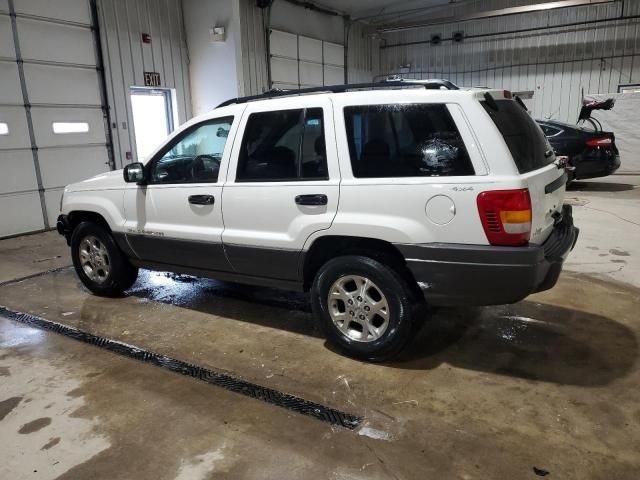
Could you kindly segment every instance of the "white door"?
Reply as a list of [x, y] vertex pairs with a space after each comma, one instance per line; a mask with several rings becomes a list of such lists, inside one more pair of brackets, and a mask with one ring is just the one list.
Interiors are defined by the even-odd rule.
[[340, 84], [344, 84], [344, 46], [304, 36], [271, 29], [269, 45], [270, 49], [270, 63], [272, 87], [285, 89], [323, 86]]
[[102, 96], [100, 68], [96, 51], [95, 35], [96, 27], [89, 0], [67, 0], [61, 3], [47, 0], [0, 2], [0, 171], [4, 173], [0, 181], [0, 237], [12, 235], [54, 227], [59, 210], [60, 196], [65, 185], [110, 170], [107, 134], [105, 127], [106, 110]]
[[136, 87], [131, 87], [130, 96], [134, 128], [137, 158], [141, 161], [147, 158], [168, 136], [174, 129], [171, 89], [156, 89]]
[[127, 188], [125, 195], [125, 231], [127, 240], [139, 259], [157, 264], [182, 266], [206, 270], [229, 270], [229, 265], [224, 254], [221, 236], [223, 228], [221, 205], [222, 182], [230, 151], [227, 138], [232, 138], [233, 117], [224, 117], [195, 124], [178, 135], [154, 156], [145, 167], [148, 184], [141, 186], [134, 185]]
[[235, 143], [223, 195], [223, 207], [225, 226], [223, 241], [226, 253], [235, 271], [243, 274], [295, 281], [298, 275], [298, 259], [306, 240], [316, 231], [329, 228], [337, 212], [340, 179], [335, 142], [324, 140], [334, 138], [334, 129], [332, 107], [330, 100], [309, 98], [279, 99], [275, 111], [272, 102], [249, 104], [243, 116], [239, 132], [244, 132]]

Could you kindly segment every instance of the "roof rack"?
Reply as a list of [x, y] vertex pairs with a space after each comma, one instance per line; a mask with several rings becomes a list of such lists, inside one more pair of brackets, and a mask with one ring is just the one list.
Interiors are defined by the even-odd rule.
[[441, 79], [433, 79], [429, 80], [394, 80], [381, 82], [367, 83], [347, 84], [287, 90], [273, 89], [262, 94], [235, 98], [226, 101], [218, 105], [216, 108], [220, 108], [228, 105], [246, 103], [250, 101], [267, 99], [287, 96], [291, 96], [318, 93], [340, 93], [353, 90], [357, 90], [376, 89], [418, 86], [428, 89], [439, 89], [444, 88], [448, 90], [457, 90], [460, 88], [450, 81]]

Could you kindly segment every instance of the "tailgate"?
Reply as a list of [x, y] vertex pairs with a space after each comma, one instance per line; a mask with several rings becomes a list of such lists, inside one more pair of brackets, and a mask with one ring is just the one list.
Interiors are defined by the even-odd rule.
[[560, 218], [565, 194], [566, 184], [566, 175], [564, 169], [558, 169], [554, 163], [541, 169], [524, 174], [520, 177], [525, 181], [530, 194], [532, 205], [532, 221], [530, 243], [542, 244], [548, 238], [552, 231], [555, 221]]
[[532, 206], [532, 220], [530, 242], [540, 244], [546, 240], [551, 233], [556, 218], [560, 218], [566, 186], [566, 178], [564, 169], [560, 169], [554, 164], [555, 157], [552, 149], [539, 126], [531, 117], [521, 103], [506, 99], [494, 99], [489, 93], [485, 93], [482, 105], [499, 130], [509, 150], [520, 177], [529, 189]]

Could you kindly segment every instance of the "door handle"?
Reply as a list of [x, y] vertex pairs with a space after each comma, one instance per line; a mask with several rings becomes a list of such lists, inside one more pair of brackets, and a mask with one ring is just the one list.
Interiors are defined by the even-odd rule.
[[327, 205], [328, 199], [326, 195], [322, 194], [308, 194], [306, 195], [299, 195], [295, 197], [295, 203], [299, 205], [312, 206], [316, 206]]
[[192, 195], [188, 197], [188, 200], [190, 204], [201, 205], [213, 205], [215, 201], [215, 200], [214, 196], [210, 195]]

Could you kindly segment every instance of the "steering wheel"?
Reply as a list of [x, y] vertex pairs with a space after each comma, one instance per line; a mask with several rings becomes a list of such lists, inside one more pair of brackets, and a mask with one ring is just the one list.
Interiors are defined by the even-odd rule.
[[202, 180], [217, 178], [217, 172], [216, 170], [206, 171], [204, 159], [208, 159], [217, 164], [217, 170], [219, 169], [220, 162], [220, 158], [207, 154], [203, 154], [195, 157], [191, 164], [191, 175], [193, 179], [204, 179]]

